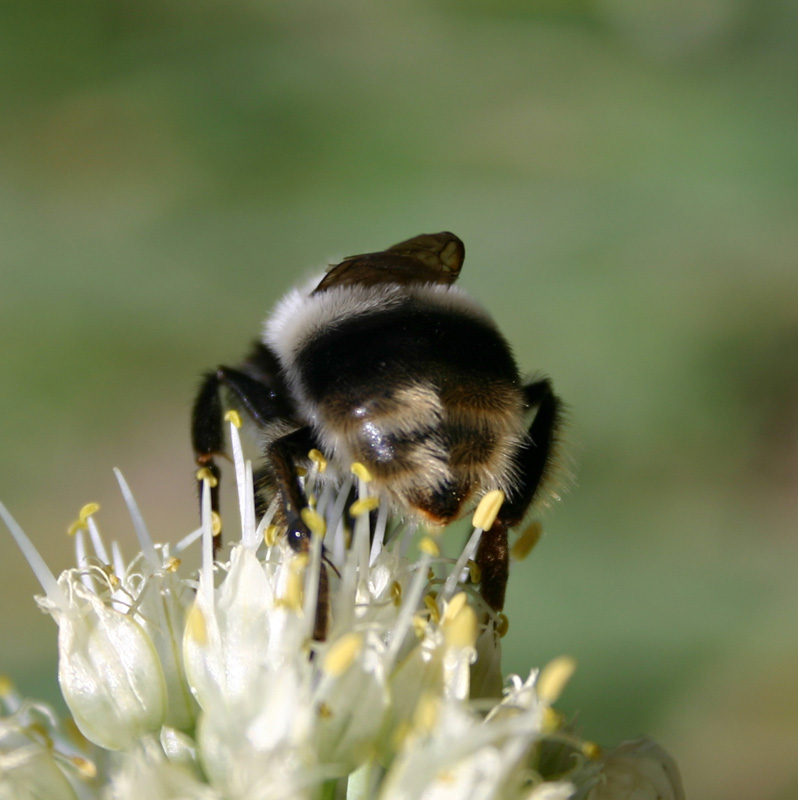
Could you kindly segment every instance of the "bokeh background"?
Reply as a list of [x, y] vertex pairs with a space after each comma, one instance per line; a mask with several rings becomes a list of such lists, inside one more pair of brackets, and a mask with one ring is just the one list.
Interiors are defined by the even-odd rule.
[[[200, 371], [239, 358], [272, 304], [295, 279], [339, 256], [382, 248], [417, 233], [450, 229], [466, 240], [467, 258], [461, 282], [499, 318], [524, 368], [548, 372], [571, 408], [567, 439], [574, 478], [561, 503], [544, 515], [546, 538], [511, 578], [505, 669], [523, 673], [562, 652], [577, 656], [580, 667], [562, 702], [591, 738], [610, 744], [648, 732], [677, 756], [690, 798], [784, 800], [798, 797], [797, 500], [798, 496], [798, 6], [788, 0], [460, 0], [313, 3], [307, 0], [10, 0], [0, 13], [0, 495], [57, 570], [72, 563], [65, 529], [85, 501], [98, 500], [102, 530], [134, 547], [111, 467], [123, 469], [157, 538], [176, 539], [196, 524], [187, 418]], [[8, 537], [0, 532], [0, 671], [10, 674], [25, 693], [55, 701], [55, 625], [33, 606], [34, 579]]]

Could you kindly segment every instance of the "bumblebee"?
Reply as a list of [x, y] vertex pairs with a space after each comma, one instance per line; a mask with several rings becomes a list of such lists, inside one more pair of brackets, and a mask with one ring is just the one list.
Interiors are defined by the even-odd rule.
[[[217, 460], [225, 450], [223, 416], [227, 405], [242, 411], [257, 427], [264, 457], [254, 483], [261, 505], [277, 497], [278, 516], [295, 551], [307, 548], [310, 534], [300, 512], [308, 505], [299, 477], [312, 449], [319, 449], [340, 474], [359, 461], [370, 471], [376, 493], [396, 513], [442, 527], [470, 511], [487, 491], [500, 488], [506, 497], [491, 528], [483, 533], [475, 559], [481, 572], [480, 592], [491, 609], [502, 610], [508, 575], [508, 530], [520, 523], [545, 484], [556, 447], [561, 405], [547, 378], [524, 384], [509, 346], [490, 315], [455, 284], [466, 255], [462, 241], [450, 232], [420, 235], [378, 252], [349, 257], [281, 299], [265, 323], [261, 337], [240, 367], [221, 366], [204, 376], [193, 407], [192, 438], [197, 464], [219, 479]], [[219, 507], [218, 487], [211, 498], [214, 511]]]

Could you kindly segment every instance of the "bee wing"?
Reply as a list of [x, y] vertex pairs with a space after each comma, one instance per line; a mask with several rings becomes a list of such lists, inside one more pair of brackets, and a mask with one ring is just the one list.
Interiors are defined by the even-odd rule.
[[464, 243], [456, 236], [448, 231], [435, 234], [422, 234], [397, 244], [383, 251], [351, 256], [332, 266], [314, 291], [315, 294], [337, 286], [348, 285], [360, 285], [369, 286], [381, 283], [398, 283], [402, 284], [423, 283], [451, 284], [457, 279], [464, 259]]

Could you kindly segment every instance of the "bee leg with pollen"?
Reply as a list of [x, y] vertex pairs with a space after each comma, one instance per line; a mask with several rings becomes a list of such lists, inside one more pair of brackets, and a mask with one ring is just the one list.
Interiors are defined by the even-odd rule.
[[509, 571], [509, 557], [508, 534], [509, 529], [520, 523], [535, 500], [548, 475], [557, 441], [557, 433], [562, 410], [560, 401], [553, 392], [549, 380], [542, 380], [523, 387], [527, 406], [530, 410], [536, 408], [535, 416], [530, 425], [526, 439], [516, 454], [516, 462], [521, 481], [511, 496], [504, 501], [494, 522], [482, 535], [475, 558], [481, 574], [480, 593], [488, 605], [495, 611], [499, 612], [503, 610]]
[[[193, 447], [198, 468], [197, 478], [200, 488], [204, 479], [209, 479], [211, 484], [211, 511], [219, 518], [219, 482], [221, 471], [216, 461], [219, 457], [227, 458], [224, 420], [225, 408], [222, 398], [222, 391], [226, 390], [235, 398], [237, 406], [248, 413], [257, 423], [263, 425], [283, 414], [283, 404], [278, 395], [264, 382], [240, 370], [222, 366], [205, 374], [193, 405], [191, 430]], [[221, 527], [214, 535], [214, 556], [218, 553], [221, 543]]]

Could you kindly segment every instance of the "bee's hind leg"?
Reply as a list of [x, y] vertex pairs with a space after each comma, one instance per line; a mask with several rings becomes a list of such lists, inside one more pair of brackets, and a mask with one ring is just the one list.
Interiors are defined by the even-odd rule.
[[523, 387], [528, 409], [537, 408], [525, 441], [517, 453], [516, 462], [521, 481], [512, 496], [505, 500], [491, 528], [483, 533], [475, 558], [481, 574], [480, 593], [488, 605], [497, 612], [503, 610], [509, 571], [509, 557], [508, 530], [520, 523], [535, 500], [548, 474], [557, 440], [557, 433], [562, 412], [562, 404], [553, 392], [549, 380], [540, 380]]

